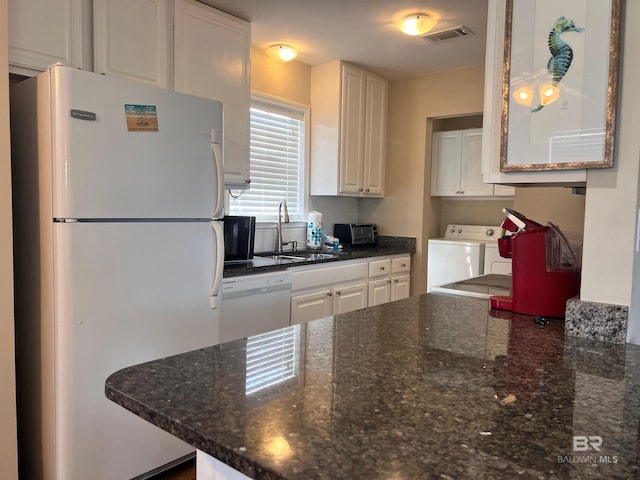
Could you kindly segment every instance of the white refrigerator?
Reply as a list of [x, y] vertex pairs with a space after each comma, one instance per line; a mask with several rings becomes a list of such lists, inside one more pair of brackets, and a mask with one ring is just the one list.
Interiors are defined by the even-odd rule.
[[223, 176], [220, 140], [222, 136], [222, 103], [57, 65], [11, 88], [11, 115], [15, 238], [16, 336], [21, 479], [102, 480], [129, 479], [188, 454], [194, 449], [106, 399], [104, 392], [105, 378], [122, 367], [218, 343], [220, 311], [218, 297], [224, 258], [222, 215]]

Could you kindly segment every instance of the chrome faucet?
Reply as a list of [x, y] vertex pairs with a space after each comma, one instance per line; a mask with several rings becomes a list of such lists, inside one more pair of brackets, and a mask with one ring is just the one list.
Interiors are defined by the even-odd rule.
[[[276, 239], [276, 254], [282, 254], [283, 252], [284, 245], [292, 244], [294, 251], [297, 242], [293, 241], [289, 242], [283, 242], [282, 233], [282, 223], [290, 223], [289, 216], [286, 201], [283, 200], [279, 205], [278, 210], [277, 232]], [[282, 218], [282, 212], [284, 206], [284, 221]]]

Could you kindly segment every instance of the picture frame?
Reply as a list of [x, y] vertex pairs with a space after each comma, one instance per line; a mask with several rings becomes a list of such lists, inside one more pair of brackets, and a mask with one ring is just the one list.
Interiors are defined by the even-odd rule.
[[592, 168], [608, 168], [613, 167], [616, 117], [621, 13], [621, 0], [517, 0], [507, 0], [502, 98], [500, 168], [502, 172], [521, 171], [566, 170]]

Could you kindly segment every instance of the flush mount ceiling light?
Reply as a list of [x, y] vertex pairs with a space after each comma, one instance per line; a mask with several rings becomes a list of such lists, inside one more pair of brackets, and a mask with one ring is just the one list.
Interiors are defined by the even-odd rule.
[[436, 20], [430, 16], [424, 13], [414, 13], [402, 19], [397, 25], [400, 31], [411, 36], [417, 36], [426, 34], [429, 31], [436, 25]]
[[287, 45], [281, 44], [276, 44], [271, 46], [266, 49], [266, 54], [272, 59], [276, 61], [283, 62], [287, 62], [294, 59], [298, 53], [293, 47]]

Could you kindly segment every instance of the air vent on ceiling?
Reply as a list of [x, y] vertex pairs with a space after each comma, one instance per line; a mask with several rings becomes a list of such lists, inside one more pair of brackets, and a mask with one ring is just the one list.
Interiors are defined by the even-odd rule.
[[467, 36], [474, 34], [469, 28], [462, 26], [458, 26], [445, 30], [437, 32], [425, 34], [421, 37], [433, 43], [437, 43], [455, 38]]

